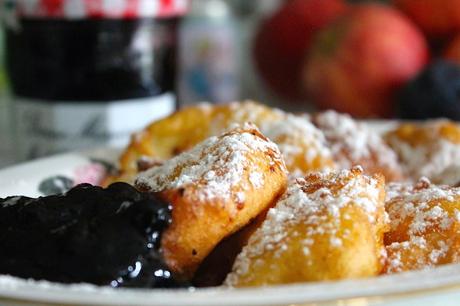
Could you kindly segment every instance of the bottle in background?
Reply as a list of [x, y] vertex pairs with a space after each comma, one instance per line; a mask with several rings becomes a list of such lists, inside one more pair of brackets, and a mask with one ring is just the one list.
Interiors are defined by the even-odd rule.
[[10, 108], [9, 97], [5, 73], [4, 64], [4, 30], [2, 25], [0, 23], [0, 168], [8, 165], [14, 163], [14, 156], [12, 153], [12, 147], [11, 143], [12, 139], [12, 132], [10, 116]]
[[185, 105], [200, 101], [219, 103], [232, 101], [240, 98], [240, 76], [238, 24], [227, 2], [223, 0], [192, 0], [190, 13], [181, 21], [179, 29], [178, 82], [179, 105]]
[[8, 0], [16, 6], [11, 15], [6, 17], [6, 58], [7, 70], [14, 96], [13, 104], [18, 135], [17, 139], [18, 155], [22, 158], [32, 158], [57, 152], [104, 145], [121, 145], [126, 143], [131, 133], [144, 127], [148, 122], [166, 115], [175, 110], [176, 30], [179, 19], [187, 10], [187, 1], [181, 0], [42, 0], [38, 1], [22, 0]]

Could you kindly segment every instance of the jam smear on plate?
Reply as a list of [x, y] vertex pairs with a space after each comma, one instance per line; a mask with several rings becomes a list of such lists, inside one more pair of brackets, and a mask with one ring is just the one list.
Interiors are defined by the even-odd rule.
[[127, 183], [114, 183], [105, 189], [87, 184], [78, 185], [64, 194], [37, 198], [19, 197], [9, 197], [0, 201], [0, 274], [66, 283], [75, 283], [84, 282], [115, 287], [176, 287], [185, 285], [176, 280], [163, 261], [159, 249], [161, 235], [171, 221], [171, 206], [161, 201], [152, 194], [139, 192]]

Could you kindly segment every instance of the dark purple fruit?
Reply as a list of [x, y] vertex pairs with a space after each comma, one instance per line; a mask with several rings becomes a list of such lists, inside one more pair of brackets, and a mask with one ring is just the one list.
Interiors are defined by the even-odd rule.
[[414, 79], [405, 86], [400, 93], [399, 98], [399, 113], [401, 118], [408, 119], [419, 119], [438, 118], [443, 117], [455, 120], [460, 120], [460, 66], [452, 62], [442, 60], [438, 60], [427, 67]]

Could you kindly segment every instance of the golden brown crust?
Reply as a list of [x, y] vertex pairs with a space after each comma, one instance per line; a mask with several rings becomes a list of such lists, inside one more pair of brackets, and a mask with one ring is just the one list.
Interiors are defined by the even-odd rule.
[[378, 275], [382, 267], [383, 233], [387, 228], [384, 216], [384, 180], [382, 176], [369, 177], [362, 175], [362, 169], [355, 168], [350, 171], [333, 172], [328, 174], [315, 173], [299, 180], [290, 186], [285, 194], [273, 209], [268, 212], [267, 218], [249, 240], [248, 244], [236, 259], [232, 272], [227, 277], [225, 284], [238, 287], [291, 283], [296, 282], [341, 279]]
[[131, 142], [121, 156], [119, 162], [120, 174], [108, 178], [106, 182], [119, 181], [133, 182], [138, 172], [137, 161], [143, 157], [167, 160], [189, 149], [203, 140], [209, 137], [221, 134], [234, 124], [242, 124], [246, 122], [251, 122], [257, 125], [263, 133], [278, 145], [284, 157], [288, 170], [293, 174], [304, 175], [312, 171], [319, 171], [335, 168], [335, 164], [321, 132], [315, 128], [306, 116], [299, 116], [291, 114], [250, 101], [239, 103], [234, 103], [219, 105], [209, 105], [205, 104], [184, 108], [168, 117], [154, 122], [140, 132], [132, 136]]
[[460, 165], [460, 129], [459, 125], [451, 121], [445, 120], [436, 120], [420, 123], [405, 123], [401, 124], [395, 129], [384, 135], [387, 142], [398, 155], [400, 161], [404, 166], [411, 179], [415, 181], [424, 176], [436, 183], [441, 184], [447, 184], [451, 183], [450, 174], [448, 179], [443, 178], [449, 168]]
[[193, 149], [166, 162], [161, 166], [148, 170], [137, 178], [136, 184], [140, 189], [158, 192], [162, 198], [173, 205], [172, 223], [162, 236], [162, 251], [167, 264], [172, 270], [186, 278], [190, 278], [201, 262], [221, 240], [243, 227], [252, 219], [271, 204], [286, 187], [287, 176], [285, 167], [277, 147], [267, 139], [252, 125], [232, 130], [218, 137], [210, 138]]
[[384, 273], [392, 273], [418, 269], [424, 269], [448, 263], [460, 262], [460, 189], [444, 186], [437, 186], [432, 184], [425, 178], [414, 184], [392, 184], [387, 187], [388, 191], [386, 206], [390, 221], [391, 228], [389, 232], [385, 234], [385, 243], [388, 255], [385, 266]]
[[252, 122], [256, 124], [263, 122], [268, 122], [277, 118], [276, 112], [270, 108], [251, 101], [247, 101], [243, 103], [232, 103], [214, 106], [209, 104], [201, 104], [184, 108], [163, 119], [155, 121], [148, 126], [143, 130], [133, 135], [130, 143], [119, 159], [120, 168], [121, 172], [120, 179], [124, 180], [128, 179], [133, 180], [138, 171], [137, 166], [137, 161], [144, 156], [156, 158], [160, 160], [166, 160], [175, 156], [191, 148], [208, 137], [221, 134], [233, 124], [242, 124], [245, 122]]
[[[312, 116], [293, 115], [249, 101], [222, 105], [200, 105], [184, 109], [162, 120], [155, 122], [133, 137], [130, 145], [120, 158], [121, 174], [105, 178], [105, 184], [118, 180], [132, 182], [138, 173], [151, 167], [160, 168], [150, 179], [156, 180], [153, 187], [144, 180], [137, 180], [137, 188], [158, 192], [163, 199], [173, 204], [173, 223], [163, 236], [162, 247], [167, 264], [184, 278], [190, 279], [203, 259], [212, 252], [211, 261], [225, 252], [234, 253], [245, 244], [247, 236], [257, 236], [262, 229], [261, 222], [247, 225], [257, 215], [273, 203], [286, 187], [286, 174], [282, 159], [293, 177], [318, 171], [361, 166], [368, 175], [382, 173], [389, 182], [406, 179], [408, 173], [415, 181], [421, 175], [429, 176], [433, 182], [454, 185], [460, 184], [460, 128], [456, 123], [444, 120], [421, 123], [403, 123], [383, 138], [348, 116], [329, 111]], [[381, 204], [383, 179], [376, 175], [374, 188], [378, 194], [375, 213], [371, 213], [356, 203], [369, 203], [370, 195], [365, 192], [349, 196], [351, 204], [339, 208], [336, 216], [323, 208], [309, 215], [303, 211], [295, 214], [321, 219], [321, 225], [332, 224], [334, 232], [308, 237], [301, 236], [308, 231], [315, 231], [320, 225], [303, 222], [283, 224], [286, 249], [280, 258], [262, 254], [250, 259], [248, 274], [243, 276], [235, 270], [226, 283], [237, 286], [246, 286], [304, 281], [337, 279], [375, 275], [384, 267], [384, 272], [389, 273], [429, 267], [451, 262], [460, 262], [460, 235], [460, 195], [428, 201], [407, 200], [429, 191], [408, 184], [390, 191], [398, 196], [386, 202], [393, 229], [385, 235], [385, 250], [382, 251], [384, 233], [388, 229], [384, 220], [385, 212]], [[210, 156], [221, 154], [220, 159], [226, 161], [231, 157], [216, 152], [229, 152], [235, 148], [222, 146], [221, 138], [237, 136], [245, 133], [260, 142], [270, 144], [269, 138], [279, 146], [257, 146], [240, 152], [238, 161], [229, 167], [224, 163], [216, 164], [209, 169], [218, 179], [243, 164], [240, 176], [222, 192], [212, 189], [203, 172], [190, 182], [191, 169]], [[322, 189], [329, 191], [333, 197], [340, 194], [347, 181], [358, 181], [358, 189], [366, 185], [363, 173], [355, 169], [343, 180], [336, 180], [324, 174], [316, 173], [307, 176], [299, 188], [308, 197]], [[221, 134], [234, 124], [250, 121], [258, 125], [264, 134], [254, 127], [237, 128], [215, 139], [196, 160], [185, 159], [169, 169], [176, 156], [188, 156], [193, 153], [196, 145], [211, 136]], [[457, 193], [457, 189], [433, 186], [428, 183], [429, 189], [438, 193]], [[418, 221], [425, 230], [414, 234], [411, 229]], [[251, 265], [258, 260], [263, 260], [270, 269]], [[214, 249], [223, 240], [245, 226], [245, 228]], [[443, 214], [444, 226], [436, 218], [435, 213]], [[305, 248], [305, 240], [314, 240], [314, 245]], [[263, 176], [262, 187], [253, 185]], [[270, 217], [284, 221], [282, 214]], [[147, 156], [146, 163], [138, 162]], [[227, 264], [234, 256], [227, 256]], [[409, 212], [404, 206], [413, 207]], [[209, 273], [209, 266], [203, 273]], [[183, 179], [177, 180], [184, 173]]]
[[214, 111], [211, 105], [203, 105], [188, 107], [165, 118], [160, 120], [154, 121], [143, 130], [132, 135], [130, 143], [119, 158], [120, 175], [111, 177], [109, 181], [123, 181], [132, 183], [138, 172], [138, 160], [144, 157], [156, 158], [160, 160], [166, 160], [192, 147], [209, 136], [210, 122]]

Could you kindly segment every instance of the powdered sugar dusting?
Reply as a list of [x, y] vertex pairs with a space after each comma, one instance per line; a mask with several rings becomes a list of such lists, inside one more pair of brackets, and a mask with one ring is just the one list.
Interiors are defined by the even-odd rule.
[[[386, 272], [391, 273], [401, 272], [407, 270], [406, 263], [405, 263], [408, 259], [403, 259], [403, 254], [406, 253], [412, 256], [416, 255], [421, 249], [422, 251], [411, 265], [410, 269], [428, 269], [440, 264], [442, 264], [442, 260], [447, 254], [450, 247], [446, 242], [441, 240], [436, 242], [434, 246], [427, 247], [425, 239], [421, 237], [410, 237], [409, 241], [397, 242], [393, 242], [387, 246], [388, 254]], [[423, 255], [427, 252], [427, 257]]]
[[334, 111], [325, 111], [314, 116], [313, 121], [323, 132], [328, 142], [333, 155], [342, 168], [349, 168], [354, 165], [368, 161], [374, 163], [375, 165], [384, 169], [386, 168], [392, 172], [400, 172], [400, 167], [395, 152], [386, 145], [382, 138], [377, 132], [354, 120], [348, 114], [340, 114]]
[[221, 134], [223, 130], [230, 128], [232, 124], [242, 124], [246, 122], [250, 122], [259, 126], [263, 123], [278, 120], [285, 115], [284, 111], [266, 106], [250, 100], [247, 100], [242, 102], [233, 102], [223, 105], [214, 106], [214, 111], [212, 115], [212, 120], [209, 127], [210, 129], [208, 135], [217, 135]]
[[[315, 170], [316, 171], [332, 170], [333, 166], [331, 152], [326, 145], [326, 140], [322, 132], [313, 125], [307, 116], [300, 116], [289, 114], [285, 114], [281, 120], [261, 124], [261, 130], [268, 138], [277, 143], [289, 169], [292, 172], [291, 175], [299, 174], [304, 175], [308, 172]], [[305, 172], [305, 164], [312, 168]], [[302, 162], [299, 166], [299, 158]], [[316, 160], [317, 165], [314, 165]]]
[[432, 223], [435, 222], [445, 229], [450, 225], [451, 219], [450, 215], [436, 202], [443, 201], [453, 202], [456, 197], [460, 196], [460, 188], [453, 188], [446, 186], [439, 186], [431, 184], [426, 178], [422, 178], [417, 184], [405, 183], [391, 183], [387, 185], [386, 208], [391, 220], [391, 225], [394, 230], [401, 222], [405, 221], [407, 217], [413, 218], [409, 228], [409, 234], [416, 234], [421, 232]]
[[264, 177], [262, 173], [258, 172], [251, 172], [249, 175], [249, 180], [254, 187], [256, 188], [260, 188], [263, 186], [264, 182]]
[[306, 115], [296, 115], [255, 103], [251, 101], [246, 101], [242, 103], [233, 102], [227, 105], [229, 112], [218, 112], [211, 125], [211, 131], [214, 133], [226, 126], [230, 126], [235, 123], [248, 122], [252, 122], [259, 126], [261, 132], [278, 145], [287, 166], [290, 172], [290, 177], [298, 177], [312, 171], [332, 170], [335, 166], [330, 150], [327, 146], [323, 133], [314, 126]]
[[259, 125], [269, 117], [269, 120], [275, 118], [281, 118], [287, 113], [279, 109], [275, 108], [271, 108], [260, 104], [250, 100], [247, 100], [242, 103], [238, 102], [233, 102], [228, 104], [229, 108], [232, 113], [232, 117], [235, 122], [250, 122], [255, 123]]
[[448, 140], [439, 139], [436, 143], [431, 146], [421, 146], [413, 147], [406, 143], [395, 140], [393, 141], [399, 144], [393, 145], [399, 151], [402, 161], [412, 175], [414, 177], [425, 176], [436, 179], [440, 183], [444, 183], [443, 180], [442, 172], [454, 165], [460, 160], [460, 146], [449, 142]]
[[[415, 179], [422, 176], [432, 179], [435, 183], [452, 185], [459, 182], [460, 178], [458, 168], [460, 165], [460, 144], [454, 142], [442, 135], [441, 130], [447, 126], [459, 129], [453, 125], [449, 121], [441, 120], [435, 120], [424, 123], [420, 123], [416, 125], [403, 125], [397, 130], [388, 134], [387, 140], [390, 145], [397, 153], [401, 161], [409, 174]], [[401, 138], [398, 132], [409, 127], [413, 128], [408, 140]], [[448, 170], [457, 166], [457, 171]]]
[[281, 256], [283, 252], [289, 248], [288, 242], [289, 236], [296, 233], [290, 233], [290, 229], [294, 228], [296, 224], [305, 224], [307, 232], [299, 234], [307, 236], [302, 241], [302, 251], [304, 255], [309, 255], [314, 241], [313, 236], [325, 234], [330, 237], [329, 243], [331, 247], [339, 247], [343, 245], [342, 237], [337, 235], [341, 220], [341, 208], [350, 205], [356, 205], [364, 210], [370, 217], [371, 222], [375, 222], [375, 217], [378, 207], [383, 208], [383, 203], [379, 203], [380, 190], [378, 180], [361, 174], [363, 169], [355, 168], [354, 169], [328, 173], [315, 173], [308, 176], [304, 179], [300, 178], [290, 185], [288, 189], [276, 206], [268, 211], [266, 219], [257, 231], [251, 236], [247, 245], [238, 256], [233, 267], [233, 272], [229, 274], [226, 280], [226, 285], [235, 285], [239, 277], [250, 273], [250, 263], [258, 261], [260, 256], [266, 252], [270, 252], [277, 256]]
[[254, 165], [254, 161], [247, 156], [255, 152], [263, 152], [270, 159], [268, 163], [276, 165], [286, 172], [279, 150], [276, 145], [263, 136], [253, 124], [246, 124], [242, 127], [237, 127], [218, 137], [209, 138], [189, 151], [183, 153], [166, 162], [160, 166], [152, 168], [139, 174], [136, 180], [136, 185], [155, 192], [171, 189], [183, 188], [191, 184], [200, 186], [202, 198], [199, 200], [209, 200], [217, 198], [226, 200], [235, 195], [235, 201], [243, 201], [244, 193], [234, 191], [235, 186], [242, 185], [243, 191], [252, 188], [262, 188], [264, 181], [264, 174], [254, 171], [250, 172], [249, 180], [242, 180], [246, 169], [258, 169]]
[[[419, 255], [414, 263], [410, 263], [411, 267], [420, 269], [437, 265], [446, 254], [451, 244], [452, 235], [448, 234], [454, 223], [458, 223], [460, 216], [457, 209], [452, 209], [448, 206], [456, 205], [460, 197], [460, 188], [433, 185], [427, 178], [422, 178], [416, 184], [404, 183], [392, 183], [387, 186], [386, 208], [390, 218], [391, 229], [388, 235], [388, 244], [387, 248], [389, 254], [387, 272], [399, 272], [408, 269], [407, 264], [401, 260], [404, 254], [417, 254], [417, 250], [427, 250], [421, 253], [427, 256]], [[434, 238], [430, 238], [432, 233], [447, 233], [441, 236], [435, 234]], [[401, 235], [407, 239], [392, 241], [393, 237], [400, 239]]]

